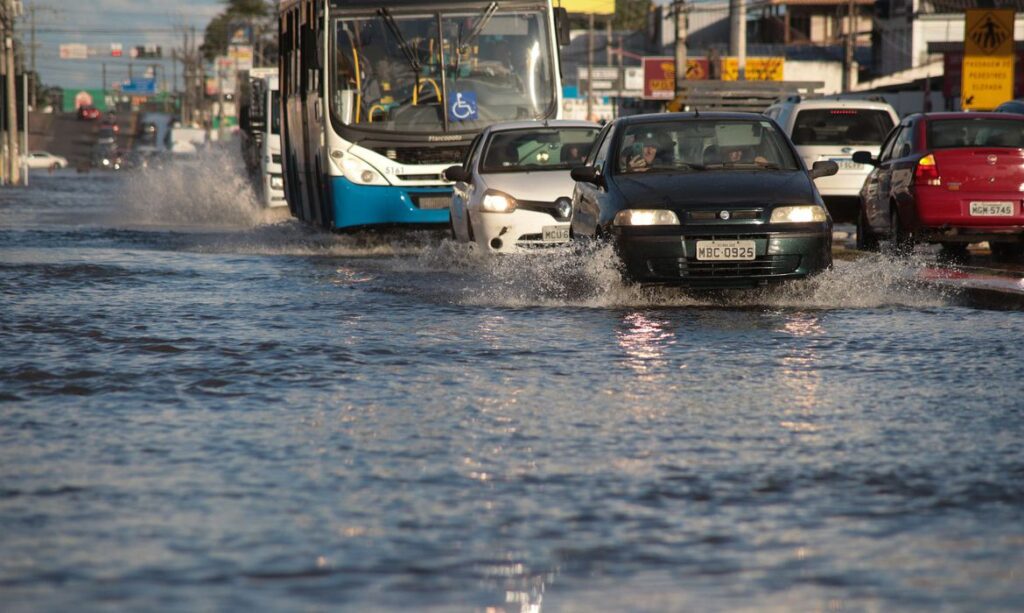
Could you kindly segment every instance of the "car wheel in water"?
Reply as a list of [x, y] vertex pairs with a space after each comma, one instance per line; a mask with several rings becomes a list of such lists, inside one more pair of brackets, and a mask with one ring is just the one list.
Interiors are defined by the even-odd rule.
[[898, 211], [895, 205], [893, 205], [890, 221], [890, 245], [893, 252], [897, 255], [908, 255], [913, 252], [915, 241], [913, 234], [904, 228]]
[[856, 245], [857, 249], [867, 251], [877, 251], [879, 247], [879, 241], [877, 235], [872, 231], [866, 218], [866, 214], [863, 208], [861, 207], [858, 214], [856, 229]]
[[1009, 261], [1016, 261], [1024, 257], [1024, 244], [1018, 243], [991, 242], [990, 247], [993, 260], [1002, 262]]
[[475, 238], [472, 224], [470, 216], [468, 209], [465, 214], [466, 214], [467, 235], [470, 243], [475, 242]]

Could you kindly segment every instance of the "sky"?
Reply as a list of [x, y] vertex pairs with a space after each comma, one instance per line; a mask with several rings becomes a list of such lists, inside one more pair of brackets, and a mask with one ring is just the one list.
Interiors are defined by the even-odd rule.
[[[159, 72], [165, 70], [169, 82], [174, 73], [169, 57], [172, 49], [183, 45], [183, 29], [195, 26], [200, 43], [203, 32], [209, 20], [223, 9], [221, 0], [89, 0], [85, 2], [70, 0], [24, 0], [25, 13], [15, 25], [26, 46], [30, 43], [31, 22], [30, 9], [35, 6], [35, 64], [44, 84], [73, 88], [101, 88], [104, 62], [108, 85], [128, 78], [130, 62], [133, 76], [141, 76], [150, 60], [129, 60], [128, 50], [136, 45], [152, 44], [161, 46], [164, 58], [158, 71], [158, 80], [165, 78]], [[86, 60], [61, 60], [58, 46], [65, 43], [86, 43], [95, 54]], [[110, 57], [111, 43], [122, 43], [125, 56], [121, 59]], [[181, 81], [181, 70], [179, 65], [177, 79]]]

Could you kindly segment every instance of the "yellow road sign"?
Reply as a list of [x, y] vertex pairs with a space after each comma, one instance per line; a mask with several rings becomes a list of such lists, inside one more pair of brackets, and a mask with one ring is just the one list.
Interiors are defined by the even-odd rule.
[[968, 110], [990, 110], [1002, 103], [1013, 98], [1014, 76], [1014, 9], [970, 9], [965, 12], [965, 31], [961, 89], [961, 108]]

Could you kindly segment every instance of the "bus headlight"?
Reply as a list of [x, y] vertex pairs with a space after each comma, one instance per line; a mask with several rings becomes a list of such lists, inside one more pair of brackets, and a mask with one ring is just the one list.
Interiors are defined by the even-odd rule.
[[389, 183], [380, 172], [361, 159], [346, 153], [341, 155], [340, 159], [332, 155], [332, 160], [336, 162], [344, 177], [353, 183], [361, 185], [389, 185]]
[[792, 206], [786, 206], [776, 207], [772, 212], [770, 223], [818, 223], [827, 221], [827, 215], [824, 209], [817, 205], [796, 205]]

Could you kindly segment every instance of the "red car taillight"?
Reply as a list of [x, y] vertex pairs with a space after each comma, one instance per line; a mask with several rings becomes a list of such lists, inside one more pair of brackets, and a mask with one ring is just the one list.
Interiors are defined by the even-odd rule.
[[930, 153], [918, 160], [915, 170], [915, 185], [937, 186], [941, 185], [941, 179], [934, 156]]

